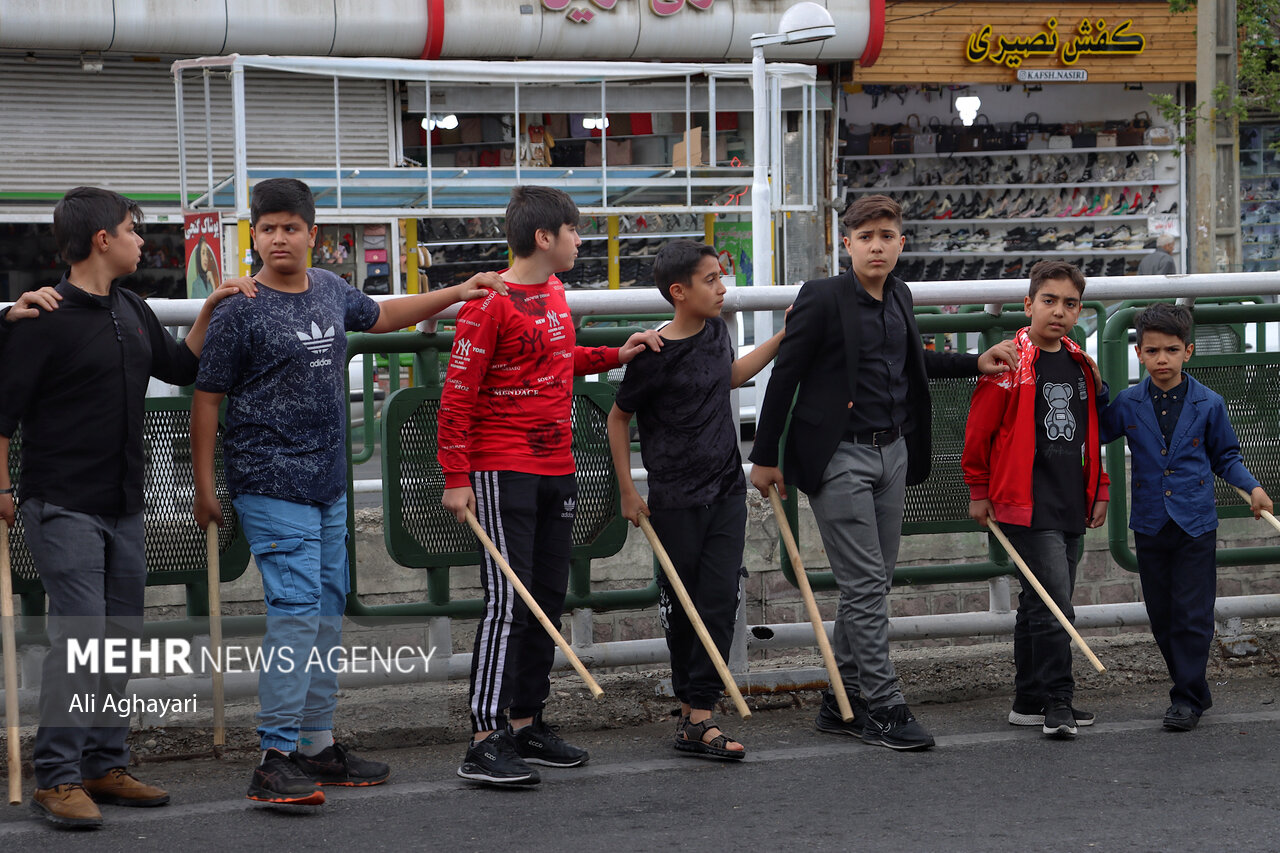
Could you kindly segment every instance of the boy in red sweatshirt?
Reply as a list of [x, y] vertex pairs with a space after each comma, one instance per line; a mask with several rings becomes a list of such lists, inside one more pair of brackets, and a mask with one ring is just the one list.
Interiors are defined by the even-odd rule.
[[[1024, 308], [1032, 323], [1016, 333], [1018, 364], [1014, 372], [980, 377], [971, 403], [962, 458], [963, 476], [971, 491], [970, 516], [983, 526], [993, 517], [1068, 619], [1073, 619], [1072, 597], [1082, 534], [1105, 523], [1109, 479], [1102, 469], [1096, 404], [1098, 381], [1087, 355], [1068, 336], [1080, 314], [1085, 278], [1073, 264], [1049, 259], [1034, 265]], [[1054, 738], [1074, 738], [1078, 725], [1092, 725], [1094, 715], [1072, 708], [1074, 685], [1069, 636], [1025, 580], [1019, 598], [1014, 636], [1015, 698], [1009, 721], [1015, 725], [1041, 725], [1043, 733]]]
[[[509, 292], [465, 304], [459, 311], [456, 336], [442, 393], [438, 427], [438, 458], [445, 475], [444, 506], [462, 521], [470, 508], [554, 625], [559, 621], [566, 596], [576, 499], [571, 424], [573, 376], [601, 373], [630, 361], [647, 345], [656, 350], [662, 345], [655, 331], [636, 333], [620, 348], [578, 348], [562, 282], [554, 274], [572, 268], [581, 240], [577, 234], [578, 210], [569, 195], [555, 188], [525, 186], [515, 188], [506, 211], [506, 231], [514, 262], [502, 275]], [[529, 763], [558, 767], [576, 767], [587, 762], [587, 751], [565, 742], [542, 718], [555, 646], [490, 556], [482, 551], [481, 577], [486, 609], [477, 631], [471, 675], [470, 707], [474, 736], [457, 774], [464, 779], [495, 785], [535, 785], [541, 780]]]

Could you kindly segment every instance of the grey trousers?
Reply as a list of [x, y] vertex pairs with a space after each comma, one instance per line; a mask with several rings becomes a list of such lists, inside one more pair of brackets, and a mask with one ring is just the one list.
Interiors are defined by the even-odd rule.
[[118, 705], [126, 690], [129, 674], [107, 674], [101, 658], [97, 668], [79, 664], [68, 673], [67, 646], [71, 638], [84, 642], [108, 637], [131, 638], [141, 635], [146, 577], [143, 513], [115, 517], [84, 514], [38, 500], [27, 500], [21, 505], [26, 541], [49, 601], [48, 624], [50, 650], [43, 664], [39, 725], [32, 754], [38, 788], [102, 777], [112, 768], [129, 765], [129, 718], [105, 709], [109, 697]]
[[899, 549], [904, 508], [907, 443], [901, 438], [882, 448], [841, 441], [826, 468], [819, 491], [808, 496], [840, 593], [834, 628], [834, 655], [849, 696], [861, 695], [873, 709], [904, 703], [889, 653], [887, 597]]

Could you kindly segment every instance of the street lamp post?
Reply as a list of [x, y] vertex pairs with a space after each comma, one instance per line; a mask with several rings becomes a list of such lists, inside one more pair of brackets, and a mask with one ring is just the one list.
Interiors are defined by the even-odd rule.
[[[780, 18], [778, 33], [758, 33], [751, 36], [753, 105], [753, 178], [751, 195], [753, 286], [768, 286], [772, 284], [774, 269], [772, 199], [769, 177], [771, 148], [770, 143], [767, 81], [764, 51], [766, 46], [778, 44], [795, 44], [829, 39], [837, 33], [829, 10], [817, 3], [806, 0], [790, 7]], [[756, 312], [753, 318], [754, 342], [757, 346], [772, 335], [772, 315], [768, 312]], [[770, 368], [766, 366], [757, 376], [755, 384], [757, 420], [761, 411]]]

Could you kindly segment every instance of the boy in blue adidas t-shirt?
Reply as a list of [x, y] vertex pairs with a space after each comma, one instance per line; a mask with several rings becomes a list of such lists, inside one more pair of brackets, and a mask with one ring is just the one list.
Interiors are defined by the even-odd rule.
[[390, 332], [422, 321], [456, 301], [482, 296], [488, 287], [506, 293], [497, 273], [484, 273], [449, 289], [377, 303], [330, 272], [307, 269], [308, 252], [316, 238], [314, 198], [304, 182], [274, 178], [254, 185], [251, 204], [254, 247], [262, 258], [256, 297], [225, 300], [209, 325], [192, 405], [192, 448], [196, 484], [195, 517], [202, 528], [223, 521], [214, 488], [214, 451], [220, 403], [227, 398], [224, 450], [229, 491], [262, 576], [268, 622], [262, 643], [265, 665], [259, 677], [261, 762], [253, 774], [247, 798], [276, 804], [315, 805], [325, 800], [317, 785], [375, 785], [389, 777], [388, 765], [356, 757], [332, 739], [332, 717], [336, 706], [337, 672], [307, 663], [316, 653], [322, 661], [341, 643], [342, 620], [348, 590], [345, 436], [347, 403], [344, 390], [346, 331]]

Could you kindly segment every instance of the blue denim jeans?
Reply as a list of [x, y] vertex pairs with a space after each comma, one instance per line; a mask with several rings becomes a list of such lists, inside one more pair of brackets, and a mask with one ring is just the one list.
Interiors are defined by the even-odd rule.
[[[325, 508], [257, 495], [242, 495], [232, 499], [262, 578], [267, 612], [266, 632], [262, 642], [263, 666], [259, 676], [259, 734], [262, 749], [276, 748], [288, 753], [296, 748], [299, 732], [331, 730], [338, 682], [337, 672], [328, 667], [329, 651], [341, 645], [342, 620], [349, 588], [346, 496]], [[309, 661], [319, 659], [327, 664], [307, 666]]]

